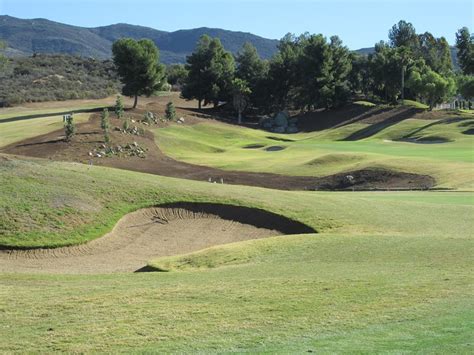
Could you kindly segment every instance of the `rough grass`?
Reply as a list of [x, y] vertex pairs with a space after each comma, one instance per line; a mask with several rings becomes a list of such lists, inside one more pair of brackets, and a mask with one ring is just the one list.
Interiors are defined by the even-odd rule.
[[[40, 275], [0, 274], [0, 352], [79, 352], [190, 352], [213, 353], [236, 352], [299, 353], [385, 352], [390, 353], [472, 353], [474, 294], [473, 262], [474, 200], [472, 192], [295, 192], [181, 180], [107, 168], [32, 159], [21, 159], [0, 155], [0, 245], [17, 247], [36, 246], [49, 247], [82, 243], [103, 235], [125, 214], [139, 208], [177, 201], [219, 202], [262, 208], [303, 222], [318, 230], [318, 234], [284, 236], [219, 246], [194, 253], [151, 260], [150, 266], [171, 272], [99, 275]], [[194, 162], [227, 168], [300, 174], [323, 174], [340, 169], [377, 165], [433, 174], [445, 186], [472, 187], [472, 137], [459, 133], [469, 128], [472, 120], [426, 126], [428, 122], [406, 120], [379, 133], [376, 137], [358, 142], [339, 142], [334, 140], [358, 128], [354, 125], [324, 132], [292, 135], [296, 142], [278, 142], [287, 148], [279, 152], [243, 149], [248, 144], [276, 145], [265, 132], [213, 124], [175, 127], [157, 130], [157, 142], [167, 153]], [[418, 138], [440, 135], [454, 141], [441, 144], [418, 144], [394, 141], [408, 134]]]
[[[403, 102], [403, 105], [406, 106], [413, 107], [421, 109], [428, 109], [429, 107], [429, 106], [420, 102], [413, 100], [409, 100], [405, 99]], [[400, 102], [401, 104], [401, 101]]]
[[357, 101], [353, 102], [354, 104], [367, 107], [373, 107], [377, 106], [376, 104], [368, 101], [360, 100], [361, 101]]
[[357, 351], [416, 352], [467, 352], [471, 343], [473, 307], [472, 243], [474, 202], [472, 193], [438, 192], [371, 193], [287, 192], [266, 189], [195, 182], [78, 164], [8, 158], [0, 160], [0, 215], [2, 244], [48, 246], [80, 243], [103, 234], [125, 213], [138, 208], [173, 201], [217, 201], [263, 208], [305, 222], [316, 228], [321, 234], [278, 237], [212, 248], [193, 254], [156, 260], [151, 263], [161, 268], [180, 272], [81, 276], [15, 275], [0, 274], [1, 352], [206, 352], [252, 351], [281, 353], [310, 351], [329, 352]]
[[[0, 245], [22, 247], [44, 246], [49, 247], [82, 243], [106, 233], [125, 213], [144, 207], [175, 201], [203, 201], [241, 204], [264, 208], [308, 224], [321, 232], [329, 230], [342, 231], [370, 231], [376, 233], [396, 232], [448, 233], [465, 231], [468, 224], [470, 209], [465, 206], [467, 196], [459, 193], [445, 194], [398, 194], [394, 196], [407, 196], [409, 202], [381, 198], [379, 194], [323, 193], [287, 192], [279, 191], [277, 200], [273, 190], [227, 185], [220, 185], [160, 177], [107, 168], [93, 167], [71, 163], [61, 163], [39, 160], [13, 160], [0, 160], [0, 173], [2, 177], [0, 188]], [[429, 212], [413, 201], [411, 196], [420, 196], [435, 202]], [[447, 197], [454, 201], [462, 201], [461, 205], [438, 204], [436, 199]], [[400, 208], [404, 208], [403, 219], [392, 218]], [[420, 225], [419, 220], [430, 222], [433, 218], [437, 221]], [[358, 211], [357, 218], [353, 218], [354, 211]]]

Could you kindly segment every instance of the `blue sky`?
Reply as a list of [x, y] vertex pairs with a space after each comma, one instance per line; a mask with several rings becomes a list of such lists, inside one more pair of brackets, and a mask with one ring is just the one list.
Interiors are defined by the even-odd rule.
[[445, 36], [450, 44], [454, 43], [454, 33], [463, 25], [474, 31], [474, 0], [364, 0], [360, 1], [340, 0], [201, 0], [79, 0], [0, 0], [0, 13], [22, 18], [43, 18], [74, 25], [89, 27], [101, 26], [120, 22], [146, 26], [167, 31], [200, 27], [214, 27], [249, 32], [265, 37], [278, 39], [288, 32], [298, 34], [306, 32], [315, 33], [322, 33], [327, 36], [338, 34], [349, 48], [354, 49], [371, 46], [380, 40], [386, 40], [389, 28], [401, 19], [412, 22], [419, 33], [429, 31], [436, 36]]

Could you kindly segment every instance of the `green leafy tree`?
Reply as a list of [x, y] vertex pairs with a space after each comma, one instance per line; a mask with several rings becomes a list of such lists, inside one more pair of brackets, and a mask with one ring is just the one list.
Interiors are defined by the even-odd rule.
[[414, 27], [411, 23], [401, 20], [397, 24], [393, 25], [389, 32], [389, 40], [391, 47], [407, 47], [413, 50], [417, 48], [419, 44], [418, 41], [418, 37], [416, 31]]
[[198, 100], [198, 107], [202, 109], [202, 103], [206, 104], [213, 103], [216, 107], [220, 101], [228, 101], [232, 96], [232, 81], [235, 69], [234, 59], [231, 53], [226, 51], [218, 38], [214, 38], [204, 35], [200, 39], [195, 50], [187, 59], [186, 69], [189, 73], [182, 89], [182, 97], [189, 100], [194, 99]]
[[110, 141], [110, 137], [109, 130], [110, 126], [109, 117], [109, 113], [107, 108], [104, 108], [104, 109], [101, 115], [101, 128], [103, 129], [104, 133], [104, 139], [106, 143], [109, 143]]
[[401, 85], [400, 84], [400, 74], [402, 71], [401, 62], [396, 49], [388, 46], [387, 44], [382, 41], [375, 45], [375, 52], [369, 56], [369, 63], [370, 73], [373, 80], [372, 85], [372, 92], [376, 95], [388, 101], [395, 103], [400, 92]]
[[471, 35], [467, 27], [462, 27], [456, 34], [456, 46], [458, 50], [457, 55], [459, 62], [461, 68], [464, 74], [468, 74], [473, 75], [474, 73], [474, 35]]
[[167, 120], [174, 120], [176, 117], [176, 112], [174, 104], [172, 102], [168, 102], [166, 106], [165, 112], [165, 116]]
[[268, 75], [266, 83], [266, 88], [268, 93], [267, 108], [265, 109], [280, 110], [287, 108], [293, 102], [293, 89], [298, 79], [298, 74], [297, 70], [301, 47], [298, 45], [297, 40], [293, 34], [286, 34], [280, 41], [277, 54], [270, 60]]
[[372, 78], [370, 74], [369, 61], [368, 56], [364, 55], [360, 55], [356, 53], [351, 53], [351, 60], [352, 64], [351, 66], [351, 70], [348, 75], [348, 79], [350, 90], [355, 93], [362, 93], [366, 97], [368, 97], [372, 87], [373, 83]]
[[159, 63], [159, 53], [158, 49], [152, 41], [147, 39], [136, 40], [128, 38], [123, 38], [114, 42], [112, 47], [113, 59], [118, 71], [121, 80], [124, 85], [122, 91], [124, 95], [135, 97], [133, 108], [137, 107], [138, 95], [144, 95], [149, 96], [161, 89], [165, 81], [165, 67]]
[[407, 84], [419, 97], [429, 105], [430, 109], [433, 109], [436, 104], [439, 104], [450, 98], [454, 95], [456, 87], [454, 79], [450, 76], [443, 77], [443, 76], [437, 73], [427, 66], [424, 66], [421, 70], [417, 68], [411, 72], [410, 77]]
[[464, 99], [469, 100], [473, 100], [474, 98], [474, 76], [472, 75], [459, 75], [457, 78], [457, 84], [458, 92]]
[[425, 63], [433, 70], [441, 74], [447, 74], [451, 72], [453, 68], [449, 44], [444, 37], [436, 38], [429, 32], [425, 32], [425, 33], [418, 35], [418, 39], [419, 46], [416, 52], [420, 57], [424, 59]]
[[182, 87], [184, 84], [188, 75], [188, 71], [187, 71], [185, 66], [181, 64], [175, 64], [167, 66], [166, 71], [166, 75], [168, 83], [173, 86]]
[[115, 106], [115, 112], [116, 116], [120, 119], [123, 117], [124, 111], [123, 99], [122, 98], [120, 95], [117, 95]]
[[234, 107], [238, 114], [238, 123], [241, 124], [242, 120], [242, 114], [247, 107], [249, 102], [248, 98], [251, 93], [251, 90], [248, 85], [246, 81], [239, 78], [235, 78], [232, 82], [233, 90], [233, 103]]
[[236, 67], [237, 65], [235, 76], [240, 79], [246, 82], [250, 92], [248, 95], [249, 104], [256, 106], [262, 105], [266, 99], [265, 80], [268, 73], [268, 62], [261, 59], [256, 48], [250, 43], [245, 43], [243, 46], [241, 51], [236, 55]]
[[76, 126], [75, 126], [73, 114], [71, 113], [72, 114], [66, 116], [66, 120], [64, 125], [65, 133], [65, 137], [67, 142], [70, 142], [73, 136], [75, 135], [76, 131]]

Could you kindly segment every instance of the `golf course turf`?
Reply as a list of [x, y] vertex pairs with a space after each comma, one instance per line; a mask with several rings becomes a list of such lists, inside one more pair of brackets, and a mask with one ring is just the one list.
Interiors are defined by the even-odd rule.
[[[46, 159], [0, 152], [0, 317], [0, 352], [279, 352], [376, 352], [471, 353], [472, 345], [474, 297], [474, 252], [473, 137], [462, 133], [473, 120], [472, 114], [462, 114], [458, 122], [410, 118], [385, 128], [362, 140], [346, 141], [346, 137], [370, 124], [361, 122], [291, 135], [282, 135], [211, 121], [195, 121], [179, 108], [187, 124], [167, 124], [162, 127], [150, 127], [151, 134], [143, 138], [156, 143], [163, 153], [184, 164], [200, 165], [225, 171], [261, 174], [275, 172], [286, 177], [323, 177], [368, 169], [380, 169], [433, 177], [435, 186], [453, 189], [448, 191], [286, 191], [252, 186], [174, 178], [134, 171], [103, 166], [109, 157], [92, 165], [82, 164], [87, 157], [66, 160], [68, 150]], [[161, 255], [142, 243], [147, 258], [129, 266], [125, 254], [117, 254], [117, 269], [88, 270], [83, 258], [71, 259], [75, 272], [63, 273], [65, 247], [87, 248], [115, 228], [124, 228], [124, 245], [116, 250], [133, 255], [133, 244], [142, 239], [129, 231], [132, 224], [120, 224], [127, 220], [142, 223], [142, 230], [179, 227], [192, 232], [194, 223], [200, 223], [198, 232], [209, 240]], [[48, 253], [48, 267], [43, 270], [21, 253]], [[446, 143], [418, 144], [396, 140], [404, 138], [445, 137]], [[3, 268], [8, 256], [18, 264], [17, 270]], [[278, 145], [287, 148], [269, 153], [265, 148]], [[98, 263], [107, 264], [107, 253], [105, 249]], [[251, 232], [231, 234], [234, 226]], [[166, 271], [135, 273], [136, 269]], [[89, 152], [90, 145], [78, 153]], [[16, 144], [26, 137], [8, 143]]]

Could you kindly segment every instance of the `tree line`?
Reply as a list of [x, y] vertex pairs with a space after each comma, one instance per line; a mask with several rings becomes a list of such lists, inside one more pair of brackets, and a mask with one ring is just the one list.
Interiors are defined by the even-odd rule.
[[180, 86], [182, 98], [198, 101], [198, 108], [211, 104], [217, 106], [221, 103], [233, 103], [240, 117], [243, 111], [249, 107], [261, 112], [273, 112], [284, 109], [311, 110], [322, 108], [327, 109], [344, 105], [350, 98], [357, 97], [394, 103], [408, 98], [426, 103], [432, 108], [458, 94], [469, 100], [474, 97], [474, 38], [465, 26], [456, 33], [457, 53], [461, 71], [454, 71], [449, 44], [444, 37], [436, 38], [429, 31], [418, 35], [412, 23], [400, 21], [389, 30], [388, 41], [381, 41], [375, 45], [375, 51], [367, 55], [358, 54], [349, 50], [338, 36], [327, 38], [320, 34], [286, 35], [279, 43], [277, 53], [269, 60], [262, 60], [255, 47], [247, 43], [235, 57], [223, 47], [219, 39], [205, 35], [200, 38], [193, 53], [187, 57], [186, 65], [176, 65], [165, 68], [157, 62], [158, 51], [151, 41], [124, 39], [117, 41], [113, 46], [114, 59], [124, 83], [124, 94], [134, 96], [150, 93], [168, 80], [170, 84]]

